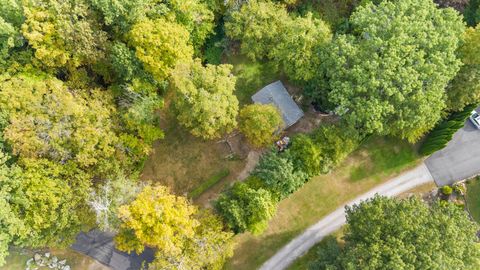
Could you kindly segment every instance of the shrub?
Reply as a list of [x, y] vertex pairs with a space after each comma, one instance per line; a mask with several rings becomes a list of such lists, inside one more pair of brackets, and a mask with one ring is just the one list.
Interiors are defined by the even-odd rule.
[[471, 111], [475, 109], [477, 105], [473, 104], [465, 107], [463, 111], [457, 112], [452, 113], [447, 119], [437, 125], [427, 136], [420, 148], [419, 151], [420, 154], [425, 156], [433, 153], [444, 148], [453, 137], [457, 130], [463, 127], [466, 119], [470, 116]]
[[449, 186], [444, 186], [441, 188], [441, 192], [445, 195], [451, 195], [453, 191], [453, 189]]
[[303, 134], [299, 134], [292, 138], [292, 142], [290, 147], [287, 152], [291, 157], [293, 161], [294, 167], [298, 169], [303, 171], [310, 176], [314, 176], [321, 173], [323, 160], [321, 148], [320, 146], [315, 144], [311, 138], [307, 135]]
[[228, 169], [224, 169], [222, 170], [211, 177], [208, 180], [204, 182], [189, 193], [189, 197], [195, 199], [208, 189], [226, 177], [231, 173]]
[[316, 145], [322, 149], [321, 152], [322, 159], [321, 172], [326, 173], [332, 169], [335, 165], [344, 160], [345, 157], [358, 147], [361, 137], [357, 131], [343, 125], [337, 125], [331, 124], [329, 125], [324, 125], [313, 132], [312, 139]]
[[265, 185], [266, 188], [276, 197], [283, 199], [301, 187], [308, 179], [307, 174], [295, 168], [293, 162], [289, 159], [287, 155], [283, 155], [272, 149], [272, 150], [262, 156], [259, 163], [254, 170], [253, 175], [261, 179]]
[[239, 233], [249, 231], [253, 234], [261, 234], [267, 226], [270, 219], [274, 214], [276, 210], [275, 200], [271, 196], [270, 192], [264, 189], [260, 189], [256, 190], [241, 182], [237, 182], [227, 192], [223, 193], [215, 203], [215, 207], [218, 212], [224, 219], [228, 227], [232, 229], [235, 233]]

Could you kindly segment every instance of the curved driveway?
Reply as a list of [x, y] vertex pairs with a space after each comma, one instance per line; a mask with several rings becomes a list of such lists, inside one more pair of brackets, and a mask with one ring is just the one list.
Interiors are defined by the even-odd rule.
[[355, 204], [372, 197], [376, 194], [387, 196], [394, 196], [402, 193], [420, 185], [433, 181], [433, 177], [423, 162], [421, 165], [397, 177], [392, 179], [385, 183], [374, 188], [368, 192], [358, 197], [352, 201], [342, 206], [303, 232], [303, 233], [292, 240], [261, 266], [260, 270], [279, 270], [286, 269], [292, 262], [305, 253], [314, 245], [330, 234], [342, 227], [346, 223], [345, 210], [345, 206]]

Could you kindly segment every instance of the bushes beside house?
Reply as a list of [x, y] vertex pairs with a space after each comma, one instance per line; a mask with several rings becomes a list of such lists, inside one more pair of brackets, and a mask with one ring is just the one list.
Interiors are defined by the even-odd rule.
[[470, 116], [471, 112], [475, 109], [477, 105], [473, 104], [465, 107], [463, 111], [457, 112], [452, 113], [447, 119], [437, 125], [427, 136], [425, 140], [421, 146], [419, 150], [419, 154], [426, 156], [431, 154], [439, 150], [443, 149], [452, 138], [456, 131], [463, 127], [466, 119]]
[[327, 173], [358, 146], [361, 138], [356, 131], [340, 125], [329, 124], [321, 127], [311, 134], [301, 134], [293, 137], [291, 147], [282, 153], [273, 148], [262, 156], [251, 176], [242, 183], [237, 183], [222, 194], [215, 204], [217, 211], [224, 219], [227, 226], [237, 233], [248, 231], [257, 234], [263, 232], [276, 209], [276, 204], [300, 188], [311, 178], [322, 173]]

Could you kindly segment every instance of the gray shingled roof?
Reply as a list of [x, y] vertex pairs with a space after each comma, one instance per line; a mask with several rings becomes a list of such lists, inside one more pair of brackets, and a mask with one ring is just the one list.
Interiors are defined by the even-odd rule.
[[266, 86], [252, 96], [253, 103], [268, 104], [274, 104], [278, 108], [281, 113], [285, 123], [285, 129], [296, 123], [304, 114], [303, 112], [291, 97], [281, 81], [277, 81]]
[[137, 270], [141, 268], [142, 262], [146, 262], [147, 265], [154, 260], [154, 250], [149, 248], [145, 248], [144, 252], [139, 255], [133, 252], [130, 254], [120, 251], [115, 248], [113, 240], [114, 234], [97, 230], [93, 230], [87, 233], [82, 232], [77, 235], [76, 242], [70, 247], [76, 251], [91, 257], [107, 266], [111, 267], [114, 270]]

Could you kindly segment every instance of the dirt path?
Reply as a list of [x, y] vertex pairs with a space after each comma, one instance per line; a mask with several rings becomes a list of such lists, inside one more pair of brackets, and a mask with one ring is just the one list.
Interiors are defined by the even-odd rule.
[[263, 151], [259, 150], [251, 150], [253, 151], [249, 152], [247, 157], [245, 166], [242, 171], [239, 172], [236, 178], [237, 179], [241, 181], [247, 178], [253, 170], [258, 162], [261, 155]]
[[276, 254], [263, 264], [260, 270], [282, 270], [287, 268], [291, 263], [304, 254], [313, 246], [327, 236], [341, 228], [346, 223], [345, 206], [355, 204], [372, 197], [376, 194], [387, 196], [395, 196], [413, 188], [428, 183], [433, 182], [433, 178], [425, 164], [423, 162], [421, 165], [392, 179], [385, 183], [374, 188], [360, 196], [326, 216], [315, 224], [308, 228], [300, 235], [295, 238], [282, 248]]

